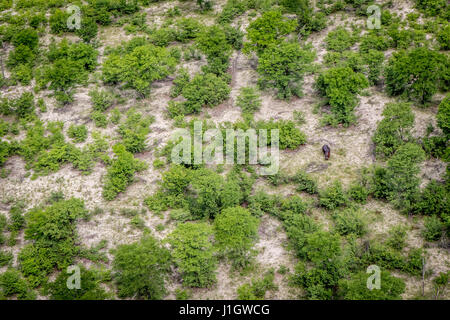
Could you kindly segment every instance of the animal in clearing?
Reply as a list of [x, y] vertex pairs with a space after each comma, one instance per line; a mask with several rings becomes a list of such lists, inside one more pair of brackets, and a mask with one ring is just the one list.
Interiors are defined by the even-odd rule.
[[330, 152], [331, 150], [329, 146], [327, 145], [323, 145], [322, 150], [324, 154], [325, 158], [325, 160], [328, 160], [330, 156]]

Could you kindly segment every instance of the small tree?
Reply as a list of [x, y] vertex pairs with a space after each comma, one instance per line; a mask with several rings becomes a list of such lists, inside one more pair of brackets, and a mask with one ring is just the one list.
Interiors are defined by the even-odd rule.
[[388, 160], [388, 164], [386, 174], [386, 179], [388, 183], [388, 191], [389, 189], [388, 199], [393, 202], [395, 206], [407, 212], [411, 209], [411, 205], [418, 192], [420, 180], [416, 175], [420, 172], [419, 163], [425, 159], [425, 155], [423, 150], [419, 145], [412, 143], [406, 143], [399, 148], [392, 157]]
[[189, 83], [185, 84], [182, 90], [182, 96], [188, 100], [183, 103], [184, 107], [184, 111], [186, 114], [199, 112], [204, 107], [214, 107], [228, 98], [231, 90], [227, 83], [223, 78], [211, 73], [207, 73], [205, 74], [197, 74]]
[[449, 62], [447, 58], [439, 53], [423, 47], [419, 47], [408, 51], [401, 51], [395, 54], [391, 57], [385, 70], [386, 86], [388, 93], [394, 96], [399, 95], [405, 95], [411, 100], [417, 100], [422, 104], [430, 100], [433, 95], [437, 92], [439, 88], [443, 87]]
[[173, 55], [171, 51], [165, 48], [147, 44], [135, 47], [131, 51], [121, 55], [114, 53], [108, 56], [103, 65], [103, 80], [107, 83], [124, 83], [128, 86], [136, 90], [140, 95], [145, 96], [149, 94], [150, 90], [150, 86], [154, 81], [163, 79], [175, 71], [175, 67], [178, 62], [178, 58]]
[[449, 198], [450, 194], [446, 189], [445, 185], [433, 180], [432, 179], [422, 191], [418, 201], [414, 206], [414, 211], [420, 214], [431, 215], [435, 214], [443, 218], [446, 215], [450, 215], [450, 209], [448, 205]]
[[168, 236], [168, 241], [172, 247], [172, 254], [174, 261], [180, 272], [185, 286], [198, 287], [206, 287], [212, 284], [216, 281], [215, 271], [216, 265], [216, 260], [212, 243], [209, 241], [212, 234], [212, 228], [206, 223], [185, 223], [178, 225], [176, 229]]
[[262, 14], [262, 16], [251, 22], [247, 30], [247, 36], [248, 42], [244, 44], [244, 52], [256, 51], [260, 55], [269, 45], [278, 45], [285, 40], [281, 37], [294, 31], [297, 26], [297, 21], [283, 17], [280, 11], [267, 11]]
[[375, 153], [384, 157], [389, 157], [398, 149], [400, 145], [411, 139], [410, 129], [413, 127], [415, 117], [409, 104], [407, 103], [387, 103], [382, 114], [385, 117], [379, 123], [372, 139], [375, 144]]
[[360, 93], [362, 89], [368, 87], [368, 82], [362, 73], [355, 73], [350, 67], [337, 67], [328, 69], [317, 78], [316, 86], [321, 94], [326, 97], [330, 105], [334, 120], [345, 125], [348, 125], [355, 121], [355, 116], [353, 113], [354, 108], [357, 106], [358, 102], [356, 95]]
[[165, 286], [165, 281], [168, 276], [170, 268], [170, 252], [160, 244], [157, 240], [150, 236], [145, 236], [138, 242], [130, 244], [120, 245], [114, 252], [114, 258], [113, 265], [114, 277], [118, 287], [118, 293], [119, 297], [134, 297], [153, 300], [164, 298], [166, 293]]
[[104, 300], [110, 297], [102, 287], [100, 286], [103, 276], [99, 271], [92, 269], [87, 269], [83, 266], [80, 266], [80, 281], [81, 285], [79, 289], [72, 290], [67, 287], [67, 282], [71, 274], [63, 270], [52, 283], [48, 284], [48, 290], [52, 300]]
[[324, 190], [319, 193], [319, 204], [329, 210], [333, 210], [348, 203], [348, 199], [344, 192], [341, 184], [339, 181], [335, 181], [332, 185], [328, 187]]
[[214, 222], [215, 236], [216, 241], [219, 248], [227, 257], [231, 259], [235, 267], [245, 267], [249, 262], [251, 253], [251, 249], [257, 237], [258, 232], [259, 220], [251, 214], [248, 210], [241, 207], [232, 207], [225, 209], [216, 217]]
[[301, 48], [299, 44], [295, 42], [283, 42], [279, 44], [269, 46], [259, 57], [257, 70], [259, 74], [258, 84], [262, 88], [271, 87], [277, 89], [277, 97], [284, 99], [288, 99], [293, 95], [298, 96], [302, 96], [301, 88], [301, 84], [304, 74], [311, 69], [310, 64], [314, 61], [315, 53], [310, 47]]
[[349, 31], [348, 31], [343, 27], [338, 27], [336, 30], [329, 32], [325, 40], [325, 41], [327, 45], [327, 49], [331, 51], [343, 52], [343, 51], [348, 49], [355, 43], [356, 39], [356, 38], [351, 35]]
[[135, 172], [144, 170], [147, 166], [146, 163], [134, 158], [132, 153], [127, 151], [124, 145], [118, 144], [113, 146], [113, 150], [117, 157], [112, 162], [107, 173], [103, 191], [103, 197], [108, 200], [113, 200], [119, 193], [124, 191], [133, 180]]
[[447, 95], [444, 100], [440, 103], [437, 115], [437, 123], [438, 125], [442, 130], [448, 139], [450, 136], [450, 94], [447, 94]]
[[305, 235], [305, 242], [303, 247], [300, 252], [300, 256], [304, 257], [312, 262], [317, 266], [319, 266], [333, 260], [340, 255], [341, 251], [341, 241], [339, 235], [324, 231], [320, 230], [315, 232], [311, 233]]
[[338, 295], [345, 300], [397, 300], [401, 299], [401, 294], [404, 293], [406, 286], [402, 279], [392, 276], [387, 271], [381, 271], [381, 285], [380, 289], [368, 290], [367, 287], [367, 280], [368, 276], [364, 271], [353, 275], [350, 279], [343, 279], [339, 281], [339, 289]]
[[244, 116], [248, 115], [252, 115], [257, 111], [258, 111], [261, 105], [261, 101], [260, 96], [257, 91], [254, 87], [243, 87], [241, 88], [240, 89], [240, 93], [236, 101], [236, 105], [241, 108], [242, 112]]

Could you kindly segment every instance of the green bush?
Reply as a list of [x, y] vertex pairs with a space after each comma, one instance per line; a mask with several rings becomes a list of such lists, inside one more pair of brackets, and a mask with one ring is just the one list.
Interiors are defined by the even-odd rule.
[[368, 275], [364, 272], [353, 274], [350, 279], [343, 279], [339, 281], [339, 291], [338, 295], [343, 299], [348, 300], [399, 300], [403, 298], [401, 296], [405, 291], [406, 286], [404, 280], [390, 275], [390, 273], [386, 271], [381, 271], [381, 284], [380, 289], [368, 290], [367, 287], [367, 281]]
[[389, 60], [385, 70], [386, 86], [387, 92], [391, 95], [395, 96], [402, 95], [414, 101], [418, 101], [422, 104], [429, 101], [436, 92], [440, 89], [447, 88], [448, 74], [449, 62], [447, 57], [424, 47], [420, 47], [407, 51], [402, 51], [395, 53]]
[[32, 300], [36, 299], [35, 293], [31, 291], [30, 287], [26, 281], [22, 277], [19, 271], [13, 269], [9, 269], [4, 272], [0, 274], [0, 297], [7, 297], [16, 296], [20, 300]]
[[365, 204], [369, 195], [369, 190], [364, 186], [358, 183], [350, 186], [347, 193], [348, 193], [348, 197], [352, 200], [358, 203]]
[[86, 140], [88, 133], [88, 131], [85, 125], [81, 125], [77, 126], [78, 125], [71, 124], [68, 130], [68, 136], [76, 142], [78, 143], [83, 142]]
[[322, 264], [332, 260], [339, 256], [341, 252], [341, 240], [339, 236], [331, 233], [319, 230], [305, 235], [305, 242], [303, 247], [300, 251], [300, 257], [303, 257], [312, 262], [318, 266]]
[[12, 70], [13, 74], [13, 78], [19, 82], [24, 85], [29, 85], [33, 77], [33, 72], [32, 68], [28, 65], [24, 64], [20, 65], [19, 65]]
[[91, 118], [94, 122], [96, 127], [105, 128], [107, 127], [108, 121], [107, 116], [101, 112], [99, 111], [93, 111], [90, 116]]
[[193, 172], [190, 190], [187, 200], [189, 209], [193, 216], [197, 218], [203, 218], [208, 217], [213, 218], [224, 209], [228, 207], [232, 207], [238, 205], [243, 201], [244, 197], [239, 181], [230, 177], [225, 180], [221, 175], [207, 169], [201, 169]]
[[168, 276], [170, 269], [170, 252], [160, 244], [157, 240], [150, 236], [146, 236], [139, 242], [130, 244], [120, 245], [114, 252], [114, 259], [113, 264], [114, 278], [117, 284], [119, 297], [136, 297], [139, 299], [148, 299], [153, 300], [162, 299], [166, 295], [165, 282]]
[[73, 89], [76, 84], [86, 83], [88, 77], [88, 73], [96, 67], [98, 52], [90, 45], [83, 43], [70, 43], [64, 38], [59, 44], [51, 43], [48, 51], [46, 55], [49, 63], [40, 69], [37, 76], [37, 83], [39, 88], [47, 88], [54, 90], [56, 99], [63, 104], [71, 103], [73, 96]]
[[[9, 252], [1, 250], [0, 253], [0, 267], [2, 267], [10, 265], [12, 261], [14, 256], [13, 256], [12, 252]], [[0, 238], [4, 235], [0, 234]], [[1, 240], [0, 243], [1, 244], [2, 244]]]
[[282, 210], [279, 217], [281, 220], [285, 221], [286, 225], [289, 225], [293, 220], [296, 215], [303, 215], [307, 213], [309, 208], [309, 204], [304, 201], [300, 196], [295, 195], [281, 201], [281, 205], [280, 209]]
[[121, 113], [117, 107], [111, 110], [111, 114], [109, 120], [110, 122], [114, 124], [118, 124], [120, 122], [121, 114]]
[[13, 68], [20, 65], [32, 65], [34, 62], [36, 58], [36, 54], [27, 46], [23, 45], [19, 45], [10, 52], [7, 59], [6, 64], [8, 67]]
[[343, 52], [343, 51], [348, 49], [355, 43], [357, 39], [353, 36], [343, 27], [338, 27], [333, 31], [329, 32], [325, 40], [325, 41], [327, 45], [327, 50], [332, 51]]
[[382, 52], [370, 49], [363, 57], [365, 60], [368, 66], [368, 73], [367, 77], [371, 85], [376, 85], [379, 83], [383, 68], [384, 54]]
[[296, 42], [283, 42], [276, 45], [271, 45], [260, 54], [257, 70], [259, 74], [258, 85], [262, 88], [275, 88], [277, 92], [277, 97], [283, 99], [289, 99], [292, 95], [300, 97], [302, 95], [301, 86], [304, 74], [311, 70], [311, 64], [314, 60], [315, 54], [310, 45], [303, 48]]
[[448, 205], [449, 197], [449, 193], [444, 184], [439, 183], [435, 180], [431, 180], [422, 191], [416, 203], [414, 204], [413, 211], [420, 214], [429, 215], [436, 215], [439, 217], [450, 214], [450, 209]]
[[321, 95], [327, 98], [327, 102], [331, 107], [332, 117], [339, 123], [341, 123], [347, 126], [355, 121], [355, 116], [353, 113], [354, 108], [357, 106], [358, 102], [356, 95], [360, 93], [362, 89], [366, 88], [368, 86], [368, 82], [362, 73], [356, 73], [348, 67], [337, 67], [328, 69], [317, 78], [316, 85]]
[[103, 189], [103, 197], [107, 200], [113, 200], [121, 192], [125, 191], [128, 185], [132, 183], [134, 177], [134, 173], [144, 170], [148, 166], [144, 162], [133, 157], [133, 154], [127, 151], [124, 145], [120, 144], [113, 145], [113, 150], [116, 155], [116, 158], [112, 160], [111, 164], [108, 168], [106, 178]]
[[405, 263], [402, 269], [402, 271], [414, 276], [418, 276], [422, 274], [423, 270], [424, 254], [424, 250], [421, 248], [415, 248], [410, 250], [407, 257], [406, 258]]
[[441, 29], [436, 36], [437, 39], [440, 45], [440, 49], [443, 50], [449, 50], [450, 48], [450, 24], [448, 23], [447, 22], [446, 26]]
[[76, 30], [75, 32], [84, 42], [88, 43], [97, 36], [98, 28], [96, 21], [90, 18], [84, 17], [81, 22], [81, 28]]
[[206, 223], [185, 223], [178, 225], [174, 231], [168, 237], [168, 241], [172, 247], [172, 256], [177, 267], [181, 275], [183, 281], [183, 285], [193, 287], [207, 287], [213, 284], [216, 280], [215, 270], [217, 263], [214, 254], [214, 249], [212, 244], [209, 240], [213, 233], [211, 227]]
[[80, 289], [70, 289], [67, 287], [67, 283], [71, 274], [64, 270], [58, 275], [54, 281], [48, 284], [47, 289], [52, 300], [104, 300], [110, 298], [104, 289], [100, 286], [99, 282], [102, 282], [104, 275], [99, 271], [91, 269], [87, 269], [83, 266], [80, 266]]
[[232, 261], [234, 267], [244, 267], [249, 264], [251, 256], [251, 249], [257, 239], [259, 222], [257, 218], [252, 216], [248, 210], [241, 207], [231, 207], [225, 209], [219, 214], [215, 218], [214, 222], [215, 240], [220, 251]]
[[171, 97], [175, 97], [179, 96], [182, 92], [183, 88], [190, 82], [190, 78], [188, 70], [186, 68], [182, 68], [178, 70], [177, 75], [173, 81], [173, 86], [171, 87], [171, 91], [170, 93]]
[[113, 94], [105, 90], [94, 89], [88, 92], [91, 99], [91, 101], [93, 105], [93, 109], [96, 111], [104, 112], [105, 111], [110, 107], [112, 106], [114, 102], [114, 98]]
[[144, 151], [146, 147], [146, 140], [147, 136], [150, 131], [149, 127], [154, 121], [154, 116], [144, 116], [132, 108], [127, 113], [127, 118], [125, 122], [120, 125], [118, 131], [121, 136], [123, 140], [122, 142], [123, 144], [129, 152], [135, 153]]
[[287, 35], [295, 30], [297, 26], [297, 21], [283, 17], [280, 11], [267, 11], [262, 14], [262, 16], [251, 22], [247, 29], [247, 38], [249, 41], [244, 44], [244, 52], [256, 51], [260, 55], [268, 47], [272, 45], [276, 46], [280, 44], [285, 40], [283, 36]]
[[236, 50], [240, 50], [243, 46], [243, 42], [244, 32], [243, 32], [238, 28], [240, 27], [233, 27], [230, 25], [225, 25], [224, 27], [224, 31], [226, 36], [227, 42]]
[[8, 98], [2, 98], [0, 105], [0, 113], [4, 115], [14, 115], [20, 119], [26, 119], [24, 118], [31, 119], [35, 114], [35, 106], [34, 97], [31, 92], [23, 92], [19, 97], [10, 99]]
[[38, 47], [39, 39], [37, 31], [33, 29], [29, 28], [24, 28], [26, 29], [23, 29], [13, 36], [12, 43], [15, 47], [22, 45], [26, 46], [33, 50], [34, 50]]
[[302, 286], [305, 292], [306, 297], [311, 300], [329, 300], [333, 298], [333, 289], [337, 288], [338, 280], [344, 275], [342, 266], [336, 265], [336, 263], [331, 261], [332, 262], [326, 262], [320, 267], [316, 267], [307, 269], [304, 263], [300, 262], [296, 265], [294, 274], [290, 279], [291, 284]]
[[0, 141], [0, 168], [4, 164], [10, 155], [11, 151], [10, 145], [8, 142]]
[[382, 115], [384, 118], [378, 123], [377, 128], [372, 139], [375, 144], [375, 151], [378, 156], [385, 157], [389, 157], [396, 152], [397, 149], [406, 142], [412, 139], [410, 131], [414, 125], [415, 116], [409, 103], [389, 103], [385, 105]]
[[364, 253], [362, 257], [362, 265], [369, 265], [374, 264], [378, 266], [382, 269], [387, 269], [391, 270], [395, 269], [402, 270], [405, 265], [405, 260], [403, 256], [397, 251], [385, 246], [378, 243], [370, 243], [369, 250]]
[[271, 291], [279, 288], [274, 284], [274, 270], [272, 269], [267, 271], [262, 279], [258, 280], [253, 279], [251, 283], [247, 283], [237, 288], [238, 300], [263, 300], [267, 291]]
[[257, 111], [258, 111], [261, 105], [261, 100], [260, 96], [257, 91], [256, 88], [252, 87], [241, 87], [240, 92], [238, 96], [236, 101], [236, 105], [241, 108], [243, 114], [246, 115], [252, 115]]
[[388, 200], [392, 201], [395, 206], [407, 212], [411, 210], [412, 204], [418, 192], [420, 180], [417, 176], [420, 171], [419, 164], [425, 159], [424, 152], [420, 146], [412, 143], [406, 143], [400, 147], [388, 161], [386, 176], [386, 180], [388, 181]]
[[226, 23], [230, 23], [238, 16], [243, 14], [247, 9], [247, 5], [246, 1], [238, 0], [227, 0], [226, 4], [224, 5], [220, 14], [217, 19], [218, 22], [222, 24]]
[[447, 95], [442, 101], [439, 106], [438, 111], [436, 116], [438, 125], [442, 130], [448, 139], [449, 136], [450, 138], [450, 94], [447, 94]]
[[278, 185], [288, 184], [290, 181], [290, 177], [285, 173], [281, 171], [279, 171], [275, 174], [266, 176], [266, 177], [270, 183], [274, 186], [280, 186]]
[[59, 34], [70, 31], [71, 30], [67, 27], [67, 23], [69, 16], [70, 18], [70, 14], [62, 10], [58, 9], [56, 9], [49, 19], [50, 29], [51, 33], [58, 34]]
[[175, 209], [170, 212], [170, 219], [178, 222], [184, 222], [192, 219], [192, 217], [189, 211], [184, 209]]
[[196, 39], [196, 45], [202, 52], [206, 54], [209, 66], [206, 70], [203, 69], [205, 73], [210, 72], [220, 75], [224, 73], [228, 67], [228, 63], [229, 57], [231, 53], [232, 47], [227, 38], [227, 34], [225, 33], [224, 29], [218, 26], [212, 26], [204, 29], [199, 33]]
[[176, 40], [182, 42], [187, 42], [192, 39], [195, 39], [198, 35], [201, 30], [202, 26], [200, 22], [197, 19], [188, 17], [190, 18], [180, 18], [176, 20], [175, 24], [177, 29], [176, 36]]
[[427, 15], [430, 16], [447, 15], [448, 18], [449, 4], [444, 0], [415, 0], [416, 7]]
[[443, 229], [443, 224], [439, 218], [435, 215], [432, 216], [424, 218], [424, 229], [422, 233], [423, 236], [426, 241], [435, 241], [440, 239], [442, 235]]
[[76, 220], [80, 218], [86, 217], [88, 213], [84, 206], [83, 201], [75, 198], [56, 202], [44, 209], [34, 209], [28, 212], [25, 216], [27, 225], [24, 238], [32, 242], [21, 249], [18, 258], [21, 272], [28, 280], [33, 287], [37, 286], [46, 282], [49, 274], [56, 268], [61, 270], [72, 264], [74, 258], [77, 254], [79, 249], [76, 244]]
[[367, 231], [367, 225], [365, 220], [362, 215], [361, 211], [353, 209], [354, 208], [351, 208], [336, 212], [333, 216], [333, 218], [335, 225], [335, 230], [341, 235], [348, 235], [353, 234], [360, 237], [364, 235]]
[[281, 120], [275, 121], [272, 119], [268, 121], [258, 121], [256, 124], [256, 130], [263, 129], [267, 130], [267, 140], [268, 146], [271, 142], [271, 130], [279, 129], [279, 148], [283, 150], [286, 149], [295, 149], [302, 145], [306, 143], [306, 135], [296, 127], [294, 122], [289, 120]]
[[369, 32], [361, 37], [361, 42], [359, 48], [360, 52], [365, 53], [367, 53], [372, 50], [381, 51], [385, 51], [389, 48], [390, 44], [388, 38], [382, 34], [378, 34], [378, 32]]
[[24, 204], [23, 202], [19, 202], [12, 206], [10, 210], [10, 217], [8, 226], [8, 230], [13, 232], [17, 232], [22, 229], [25, 225], [25, 219], [23, 215], [23, 210]]
[[386, 241], [386, 245], [396, 250], [402, 250], [405, 246], [406, 244], [407, 230], [404, 226], [398, 225], [396, 225], [389, 229], [388, 233], [389, 235]]
[[427, 155], [431, 157], [445, 160], [450, 158], [449, 148], [447, 148], [448, 140], [445, 136], [434, 136], [430, 137], [424, 137], [422, 141], [422, 146]]
[[305, 247], [306, 239], [306, 235], [313, 233], [319, 230], [319, 225], [310, 216], [303, 214], [293, 214], [283, 221], [285, 226], [287, 234], [296, 252], [300, 257], [304, 258], [304, 253], [303, 248]]
[[207, 73], [205, 74], [197, 74], [189, 83], [185, 84], [182, 90], [182, 95], [187, 100], [183, 104], [185, 114], [196, 113], [200, 111], [204, 107], [213, 107], [219, 104], [228, 98], [231, 89], [223, 78], [217, 76], [211, 73]]
[[298, 171], [292, 178], [292, 181], [297, 185], [297, 189], [296, 190], [300, 192], [306, 192], [310, 194], [316, 194], [318, 191], [317, 182], [310, 177], [306, 172], [302, 171]]
[[147, 96], [150, 92], [150, 85], [155, 81], [163, 79], [174, 72], [179, 59], [173, 54], [174, 52], [165, 48], [156, 46], [149, 44], [143, 44], [127, 50], [123, 49], [117, 52], [111, 53], [105, 60], [102, 67], [103, 75], [103, 80], [107, 83], [124, 83], [126, 87], [130, 87], [136, 90], [142, 96]]
[[319, 205], [329, 210], [334, 210], [339, 207], [347, 205], [348, 199], [344, 191], [340, 182], [336, 180], [334, 183], [325, 189], [319, 192]]
[[283, 5], [291, 12], [295, 12], [297, 15], [298, 26], [297, 29], [301, 35], [307, 36], [313, 31], [319, 31], [325, 28], [327, 24], [326, 14], [322, 11], [318, 11], [314, 12], [313, 8], [309, 0], [284, 0]]
[[341, 53], [339, 52], [330, 52], [326, 53], [324, 57], [324, 61], [327, 66], [334, 67], [347, 67], [351, 68], [355, 72], [365, 72], [367, 68], [365, 66], [365, 62], [362, 55], [356, 52], [350, 51], [345, 51]]

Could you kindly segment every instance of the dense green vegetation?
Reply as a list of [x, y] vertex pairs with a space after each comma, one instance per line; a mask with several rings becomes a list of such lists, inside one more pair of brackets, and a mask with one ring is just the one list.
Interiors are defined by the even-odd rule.
[[245, 266], [250, 258], [251, 253], [250, 251], [257, 237], [258, 226], [259, 224], [257, 218], [253, 217], [249, 211], [241, 207], [229, 207], [231, 208], [224, 209], [216, 218], [214, 222], [215, 233], [215, 237], [217, 244], [221, 251], [225, 253], [233, 262], [233, 266]]
[[212, 285], [216, 280], [215, 270], [216, 268], [216, 260], [214, 257], [214, 249], [212, 243], [208, 240], [212, 235], [212, 229], [207, 223], [186, 223], [184, 224], [179, 224], [175, 230], [170, 234], [168, 240], [172, 248], [172, 253], [174, 261], [181, 275], [183, 281], [183, 285], [195, 287], [206, 287]]
[[133, 157], [132, 153], [129, 152], [124, 145], [118, 144], [112, 147], [116, 157], [112, 160], [107, 173], [103, 191], [103, 195], [105, 199], [110, 200], [114, 199], [119, 193], [125, 191], [126, 187], [132, 182], [135, 172], [141, 171], [147, 168], [147, 164]]
[[140, 95], [144, 96], [150, 94], [150, 86], [154, 81], [164, 79], [173, 72], [178, 60], [176, 52], [149, 44], [143, 39], [136, 38], [135, 41], [122, 48], [114, 50], [103, 63], [103, 80], [107, 83], [118, 84], [123, 83], [128, 87], [135, 89]]
[[26, 219], [25, 238], [32, 241], [32, 242], [24, 247], [19, 254], [20, 270], [33, 287], [40, 285], [46, 282], [49, 274], [55, 268], [60, 270], [64, 269], [70, 265], [79, 252], [79, 248], [76, 244], [77, 238], [75, 226], [74, 222], [78, 219], [87, 217], [87, 213], [83, 201], [73, 198], [72, 199], [59, 201], [44, 209], [37, 209], [30, 211], [26, 214]]
[[118, 287], [118, 293], [119, 297], [132, 297], [136, 296], [143, 299], [161, 299], [166, 295], [165, 282], [170, 265], [170, 255], [169, 251], [160, 245], [157, 240], [150, 236], [147, 236], [138, 243], [120, 246], [116, 249], [113, 263], [114, 277]]
[[[167, 1], [159, 0], [90, 0], [71, 3], [65, 0], [0, 0], [0, 185], [0, 299], [104, 300], [109, 299], [270, 299], [355, 300], [448, 299], [448, 253], [450, 234], [450, 148], [450, 99], [449, 88], [450, 8], [447, 0], [372, 1], [368, 0], [226, 0]], [[268, 130], [267, 141], [257, 140], [258, 151], [272, 145], [273, 130], [279, 130], [280, 167], [276, 174], [262, 175], [260, 169], [268, 165], [260, 153], [256, 164], [249, 162], [250, 138], [231, 137], [233, 163], [175, 163], [172, 154], [180, 140], [178, 128], [194, 135], [197, 121], [202, 122], [202, 136], [211, 128], [221, 133], [224, 153], [228, 150], [226, 130]], [[381, 289], [368, 290], [369, 265], [377, 265], [381, 271]], [[366, 10], [373, 4], [380, 6], [380, 28], [367, 27], [372, 14]], [[66, 9], [73, 4], [80, 8], [81, 28], [69, 28], [73, 15]], [[192, 139], [185, 158], [193, 159], [199, 147]], [[67, 284], [77, 275], [79, 269], [81, 289], [70, 289]], [[331, 147], [331, 158], [325, 162], [321, 148], [325, 143]], [[241, 143], [246, 151], [245, 159], [238, 159], [237, 145]], [[214, 144], [210, 141], [199, 142], [205, 153]], [[424, 293], [415, 284], [424, 282]]]
[[434, 51], [422, 47], [413, 49], [410, 51], [402, 51], [395, 53], [388, 63], [386, 70], [386, 87], [389, 94], [394, 95], [403, 95], [412, 101], [416, 100], [421, 103], [428, 102], [439, 89], [448, 90], [448, 74], [449, 62], [448, 57]]
[[348, 67], [337, 67], [335, 68], [331, 68], [326, 71], [317, 78], [316, 85], [321, 95], [327, 99], [327, 103], [331, 106], [331, 115], [327, 116], [325, 121], [330, 124], [337, 123], [348, 125], [356, 121], [353, 111], [358, 104], [358, 100], [356, 96], [363, 89], [368, 86], [368, 82], [364, 75], [354, 71]]

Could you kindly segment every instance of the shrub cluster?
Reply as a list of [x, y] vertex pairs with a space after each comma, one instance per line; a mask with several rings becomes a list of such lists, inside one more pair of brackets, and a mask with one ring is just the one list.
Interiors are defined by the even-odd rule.
[[113, 150], [116, 156], [111, 162], [110, 166], [108, 168], [103, 190], [103, 197], [107, 200], [112, 200], [117, 197], [118, 194], [126, 190], [127, 186], [131, 184], [133, 180], [135, 172], [141, 171], [147, 168], [147, 164], [144, 162], [133, 157], [133, 154], [126, 150], [125, 146], [121, 144], [117, 144], [113, 146]]
[[165, 48], [152, 45], [147, 43], [139, 38], [121, 47], [109, 54], [103, 63], [102, 69], [104, 82], [114, 84], [119, 83], [123, 83], [125, 87], [129, 87], [135, 90], [140, 96], [147, 96], [150, 92], [150, 86], [154, 81], [163, 79], [173, 73], [178, 62], [179, 58], [176, 50], [169, 50]]
[[363, 74], [354, 72], [350, 67], [337, 67], [328, 69], [317, 78], [316, 85], [321, 95], [327, 99], [327, 103], [331, 106], [331, 115], [324, 120], [329, 124], [340, 123], [347, 126], [355, 121], [355, 116], [353, 112], [358, 103], [356, 95], [360, 93], [362, 89], [368, 87], [368, 82]]
[[71, 199], [58, 201], [46, 208], [37, 208], [30, 211], [25, 215], [27, 226], [25, 229], [25, 239], [30, 240], [30, 244], [25, 245], [20, 252], [18, 258], [21, 271], [33, 287], [38, 286], [47, 282], [48, 276], [55, 268], [61, 270], [72, 264], [79, 251], [79, 247], [77, 246], [76, 221], [81, 218], [85, 218], [88, 213], [84, 206], [84, 202], [80, 199], [72, 198]]

